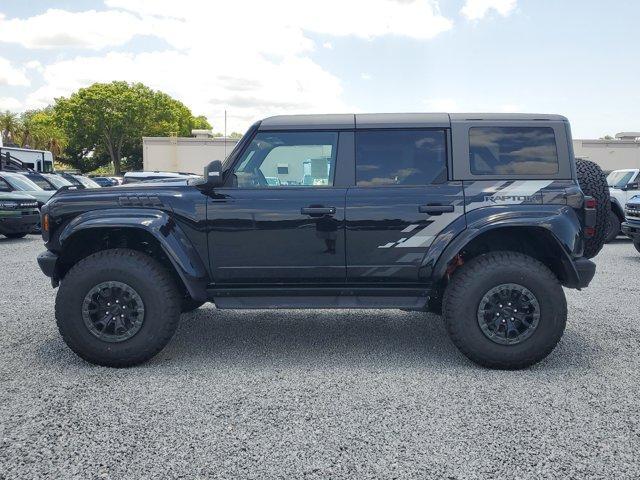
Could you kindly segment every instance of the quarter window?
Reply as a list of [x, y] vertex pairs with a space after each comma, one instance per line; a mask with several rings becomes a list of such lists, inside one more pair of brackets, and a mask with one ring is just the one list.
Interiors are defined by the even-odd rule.
[[472, 174], [477, 175], [541, 175], [558, 173], [559, 166], [555, 135], [553, 129], [548, 127], [472, 127], [469, 132], [470, 150], [470, 169]]
[[307, 186], [320, 187], [332, 186], [335, 167], [338, 133], [332, 132], [260, 132], [254, 138], [242, 157], [234, 171], [237, 186], [242, 188], [286, 186], [293, 187]]
[[399, 185], [405, 186], [416, 185], [424, 185], [441, 182], [446, 179], [446, 147], [445, 132], [441, 130], [373, 130], [356, 132], [356, 175], [357, 185], [363, 187]]

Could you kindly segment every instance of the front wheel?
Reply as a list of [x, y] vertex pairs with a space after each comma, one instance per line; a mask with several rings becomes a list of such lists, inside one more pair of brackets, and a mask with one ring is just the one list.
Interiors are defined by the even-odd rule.
[[555, 275], [542, 263], [524, 254], [512, 252], [494, 252], [474, 258], [456, 271], [445, 292], [443, 305], [445, 322], [452, 341], [469, 359], [483, 366], [500, 369], [521, 369], [539, 362], [553, 350], [563, 334], [567, 316], [566, 300], [562, 288]]
[[159, 262], [140, 252], [127, 249], [110, 249], [93, 254], [78, 262], [66, 275], [62, 281], [56, 299], [56, 318], [58, 327], [65, 342], [79, 356], [94, 364], [113, 367], [124, 367], [136, 365], [153, 357], [168, 343], [176, 329], [180, 318], [180, 297], [172, 276]]

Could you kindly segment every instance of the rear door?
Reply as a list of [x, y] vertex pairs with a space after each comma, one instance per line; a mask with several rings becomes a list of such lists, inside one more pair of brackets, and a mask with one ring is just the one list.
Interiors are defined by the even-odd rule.
[[428, 129], [409, 128], [405, 129], [376, 129], [356, 131], [356, 186], [348, 190], [346, 204], [347, 230], [347, 280], [352, 283], [391, 283], [421, 282], [419, 271], [423, 260], [438, 234], [445, 230], [458, 218], [464, 221], [461, 182], [448, 182], [447, 172], [448, 146], [448, 131], [443, 128]]

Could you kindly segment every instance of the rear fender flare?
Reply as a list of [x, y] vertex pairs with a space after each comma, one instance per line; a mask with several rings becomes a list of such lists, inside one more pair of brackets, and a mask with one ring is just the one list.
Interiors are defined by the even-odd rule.
[[76, 217], [66, 225], [59, 235], [59, 243], [62, 249], [78, 232], [90, 229], [141, 229], [152, 235], [159, 243], [163, 251], [171, 263], [193, 299], [199, 301], [206, 301], [206, 286], [208, 279], [207, 271], [205, 265], [197, 251], [178, 224], [165, 211], [153, 209], [115, 209], [111, 210], [95, 210], [84, 213]]
[[[542, 209], [538, 206], [533, 210], [518, 212], [505, 212], [487, 211], [485, 215], [469, 224], [467, 228], [449, 242], [442, 252], [429, 252], [425, 257], [423, 265], [426, 274], [430, 274], [432, 282], [436, 284], [446, 279], [448, 266], [455, 256], [475, 239], [488, 232], [506, 228], [532, 228], [537, 229], [546, 234], [548, 241], [552, 241], [561, 253], [560, 262], [565, 286], [571, 287], [579, 282], [579, 276], [571, 256], [579, 256], [582, 252], [582, 235], [580, 222], [570, 207], [562, 206], [554, 206], [548, 209]], [[437, 260], [429, 255], [434, 256], [438, 253]]]

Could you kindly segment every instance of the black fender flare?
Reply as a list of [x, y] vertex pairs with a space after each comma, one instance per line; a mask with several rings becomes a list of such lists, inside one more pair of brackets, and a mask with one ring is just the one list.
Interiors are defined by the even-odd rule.
[[424, 273], [429, 273], [432, 282], [436, 284], [445, 280], [449, 264], [464, 247], [482, 234], [502, 228], [530, 228], [538, 229], [546, 234], [548, 242], [552, 240], [560, 253], [560, 264], [562, 269], [563, 285], [569, 288], [575, 288], [580, 282], [580, 277], [572, 257], [582, 254], [583, 243], [581, 233], [581, 226], [579, 220], [571, 208], [566, 206], [549, 206], [547, 208], [525, 209], [521, 211], [502, 212], [496, 211], [492, 208], [488, 209], [480, 215], [456, 236], [447, 243], [446, 247], [439, 252], [429, 252], [423, 262], [424, 268], [429, 269]]
[[611, 208], [618, 217], [619, 218], [621, 222], [625, 220], [624, 210], [624, 206], [621, 206], [619, 202], [616, 198], [612, 196], [610, 200], [611, 204]]
[[140, 229], [146, 231], [156, 239], [194, 301], [207, 301], [206, 288], [209, 279], [205, 265], [197, 251], [181, 228], [167, 212], [156, 209], [128, 209], [92, 210], [79, 215], [70, 221], [59, 234], [58, 241], [61, 248], [79, 232], [89, 229], [114, 228], [128, 229]]

